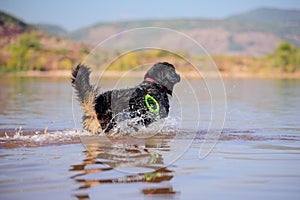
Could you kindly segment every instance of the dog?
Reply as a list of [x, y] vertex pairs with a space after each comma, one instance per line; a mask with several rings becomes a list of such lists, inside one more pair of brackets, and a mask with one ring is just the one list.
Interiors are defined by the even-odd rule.
[[127, 89], [112, 90], [100, 93], [99, 89], [91, 85], [89, 78], [91, 71], [87, 66], [79, 64], [72, 71], [72, 75], [71, 82], [84, 113], [82, 120], [84, 129], [94, 134], [103, 132], [108, 133], [115, 128], [118, 123], [127, 119], [137, 119], [133, 125], [134, 130], [138, 130], [137, 126], [142, 126], [146, 127], [157, 120], [165, 118], [168, 116], [170, 107], [168, 95], [172, 96], [174, 85], [180, 82], [180, 75], [176, 73], [175, 67], [171, 64], [167, 62], [160, 62], [153, 65], [144, 76], [144, 80], [135, 87]]

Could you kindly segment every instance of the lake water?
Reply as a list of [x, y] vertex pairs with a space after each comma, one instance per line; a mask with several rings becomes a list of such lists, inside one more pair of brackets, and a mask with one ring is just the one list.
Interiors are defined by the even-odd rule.
[[[0, 108], [0, 199], [300, 199], [300, 80], [254, 79], [236, 79], [224, 80], [226, 100], [217, 86], [218, 82], [213, 79], [207, 82], [187, 79], [177, 86], [173, 94], [170, 116], [157, 132], [147, 131], [152, 137], [124, 136], [110, 138], [103, 136], [92, 136], [81, 130], [80, 119], [81, 112], [76, 100], [73, 105], [73, 92], [68, 78], [29, 78], [1, 76]], [[139, 79], [118, 80], [105, 78], [101, 83], [102, 90], [115, 87], [134, 85]], [[215, 121], [218, 127], [210, 127]], [[210, 134], [217, 136], [210, 139]]]

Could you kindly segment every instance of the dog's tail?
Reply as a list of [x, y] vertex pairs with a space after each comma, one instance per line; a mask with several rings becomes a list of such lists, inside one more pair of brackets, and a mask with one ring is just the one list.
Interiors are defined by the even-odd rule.
[[90, 84], [90, 77], [89, 79], [90, 73], [91, 73], [89, 68], [83, 65], [80, 64], [72, 70], [72, 76], [71, 80], [73, 88], [74, 88], [82, 109], [83, 109], [84, 114], [82, 119], [83, 121], [83, 128], [88, 131], [89, 131], [94, 134], [98, 133], [102, 131], [100, 124], [97, 118], [97, 114], [95, 110], [95, 98], [97, 94], [97, 89], [96, 91], [95, 87]]

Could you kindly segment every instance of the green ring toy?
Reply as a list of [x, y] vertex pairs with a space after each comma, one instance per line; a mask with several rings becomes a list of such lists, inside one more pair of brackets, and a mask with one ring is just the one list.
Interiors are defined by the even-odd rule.
[[[159, 103], [157, 101], [154, 97], [148, 94], [146, 94], [145, 97], [145, 103], [150, 112], [155, 113], [153, 114], [158, 114], [160, 109]], [[156, 107], [154, 110], [153, 105], [152, 107], [149, 103], [149, 100], [154, 102], [155, 103], [155, 107]]]

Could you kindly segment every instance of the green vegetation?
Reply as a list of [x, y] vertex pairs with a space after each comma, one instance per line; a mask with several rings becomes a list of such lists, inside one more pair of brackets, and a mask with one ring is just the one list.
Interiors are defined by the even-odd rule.
[[[22, 71], [36, 69], [41, 70], [42, 68], [42, 63], [38, 62], [33, 62], [34, 59], [36, 59], [35, 52], [41, 51], [42, 49], [41, 45], [38, 38], [36, 34], [32, 33], [28, 33], [21, 36], [18, 43], [16, 44], [11, 44], [7, 46], [8, 53], [10, 53], [10, 55], [7, 61], [6, 66], [6, 70], [9, 71]], [[37, 66], [33, 66], [33, 64], [35, 65]]]
[[269, 74], [274, 73], [279, 74], [283, 73], [286, 74], [290, 74], [300, 72], [300, 48], [296, 48], [293, 44], [283, 41], [278, 44], [278, 45], [272, 54], [260, 58], [256, 57], [242, 56], [213, 56], [213, 59], [218, 67], [220, 71], [227, 72], [244, 72], [258, 74], [256, 73], [263, 74]]
[[144, 70], [148, 67], [144, 65], [152, 64], [157, 62], [168, 61], [178, 66], [183, 70], [188, 65], [181, 63], [185, 62], [183, 58], [189, 57], [189, 54], [180, 51], [176, 52], [170, 52], [165, 50], [153, 49], [145, 49], [141, 50], [133, 51], [123, 54], [117, 51], [107, 52], [94, 51], [89, 57], [87, 63], [90, 66], [95, 66], [96, 70], [103, 70], [114, 71], [125, 71], [132, 70], [139, 71]]
[[300, 70], [300, 48], [296, 48], [294, 45], [284, 41], [278, 45], [273, 54], [267, 58], [271, 60], [274, 67], [280, 69], [280, 71], [290, 73]]
[[[1, 72], [8, 72], [29, 71], [33, 70], [40, 71], [71, 69], [77, 63], [81, 61], [89, 52], [88, 48], [84, 46], [77, 47], [75, 51], [65, 46], [52, 45], [53, 47], [49, 48], [50, 45], [42, 41], [53, 41], [53, 36], [49, 36], [45, 37], [41, 32], [35, 31], [31, 31], [23, 34], [14, 42], [3, 47], [0, 56]], [[237, 73], [241, 72], [251, 74], [291, 74], [300, 72], [300, 48], [295, 47], [293, 44], [283, 41], [276, 48], [273, 53], [265, 57], [254, 57], [238, 55], [231, 56], [219, 55], [212, 56], [212, 58], [221, 72], [226, 73]], [[174, 53], [162, 50], [152, 49], [131, 52], [121, 55], [118, 51], [106, 52], [94, 52], [89, 58], [89, 66], [94, 66], [101, 70], [103, 63], [109, 64], [107, 70], [116, 71], [143, 70], [146, 64], [150, 64], [159, 61], [169, 61], [176, 65], [181, 72], [192, 72], [193, 67], [182, 58], [189, 59], [205, 60], [204, 56], [190, 54], [186, 52], [179, 51]], [[210, 70], [208, 66], [201, 70]], [[138, 68], [134, 69], [137, 65]], [[107, 63], [113, 61], [112, 63]]]
[[[86, 47], [82, 47], [76, 52], [78, 60], [75, 60], [67, 55], [74, 54], [71, 50], [65, 49], [55, 49], [51, 51], [45, 49], [39, 39], [39, 35], [35, 33], [26, 33], [21, 36], [17, 43], [6, 46], [5, 51], [5, 55], [9, 55], [6, 60], [0, 57], [0, 62], [4, 68], [2, 67], [2, 71], [17, 71], [40, 70], [38, 71], [53, 70], [70, 69], [74, 66], [75, 62], [80, 62], [80, 58], [87, 55], [89, 51]], [[291, 74], [300, 72], [300, 48], [296, 48], [293, 44], [284, 41], [279, 44], [272, 54], [261, 58], [238, 55], [233, 56], [217, 55], [211, 57], [221, 72], [230, 73], [237, 73], [241, 72], [251, 74]], [[205, 60], [204, 56], [194, 55], [180, 51], [174, 53], [163, 50], [151, 49], [130, 52], [122, 55], [117, 51], [109, 52], [94, 52], [89, 58], [89, 65], [101, 70], [105, 62], [108, 66], [107, 71], [113, 71], [143, 70], [146, 64], [152, 64], [158, 61], [169, 61], [176, 65], [181, 72], [191, 72], [193, 67], [183, 59], [190, 59]], [[202, 70], [210, 70], [208, 66]], [[138, 68], [134, 69], [137, 65]]]
[[60, 70], [64, 69], [69, 70], [85, 56], [89, 53], [89, 48], [87, 45], [61, 38], [48, 34], [32, 25], [26, 23], [10, 15], [0, 11], [0, 72], [9, 72], [30, 71], [34, 70], [39, 71]]
[[[274, 73], [281, 74], [281, 73], [290, 74], [300, 72], [300, 48], [297, 48], [293, 45], [287, 42], [280, 42], [273, 53], [264, 57], [253, 57], [241, 55], [213, 55], [212, 58], [221, 72], [238, 73], [240, 72], [252, 74], [266, 74], [266, 75]], [[113, 53], [104, 53], [102, 52], [94, 53], [93, 57], [89, 57], [90, 65], [98, 67], [112, 59], [116, 59], [110, 64], [106, 70], [119, 71], [125, 71], [130, 70], [137, 66], [141, 66], [150, 63], [167, 60], [179, 67], [181, 71], [187, 71], [191, 70], [191, 66], [183, 60], [185, 59], [202, 60], [204, 62], [208, 60], [204, 57], [199, 55], [195, 55], [179, 51], [174, 53], [162, 50], [153, 50], [149, 49], [149, 50], [131, 52], [121, 55], [115, 52]], [[207, 67], [202, 67], [202, 70], [210, 70], [209, 63]]]
[[37, 31], [31, 31], [23, 34], [19, 37], [14, 42], [2, 47], [0, 55], [0, 72], [7, 72], [30, 71], [34, 70], [42, 71], [71, 69], [77, 61], [78, 62], [90, 52], [86, 47], [76, 47], [79, 51], [71, 49], [74, 45], [72, 42], [66, 43], [66, 47], [62, 46], [56, 47], [59, 46], [48, 41], [57, 41], [52, 39], [54, 36], [45, 35], [43, 32]]

